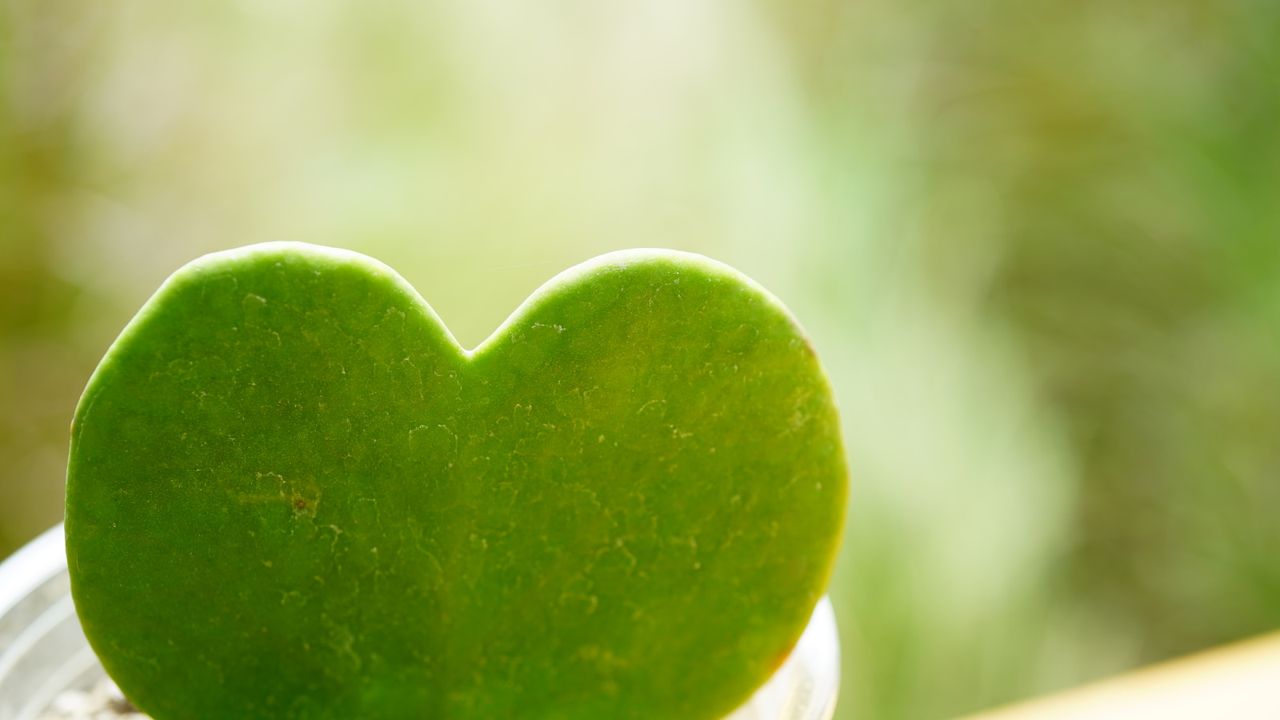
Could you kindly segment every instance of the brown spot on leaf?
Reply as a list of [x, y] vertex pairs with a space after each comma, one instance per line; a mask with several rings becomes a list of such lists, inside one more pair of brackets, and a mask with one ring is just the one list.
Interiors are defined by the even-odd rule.
[[787, 660], [794, 649], [794, 643], [787, 646], [773, 657], [769, 664], [769, 673], [771, 677]]

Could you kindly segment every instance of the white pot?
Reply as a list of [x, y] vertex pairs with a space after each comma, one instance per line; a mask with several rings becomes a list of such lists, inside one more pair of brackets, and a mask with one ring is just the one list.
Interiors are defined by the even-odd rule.
[[[70, 595], [62, 525], [47, 531], [0, 564], [0, 720], [36, 720], [61, 693], [71, 690], [88, 691], [106, 676], [81, 631]], [[835, 621], [829, 600], [824, 598], [818, 605], [807, 628], [791, 656], [749, 702], [732, 715], [729, 720], [830, 720], [834, 712], [839, 676], [839, 652]]]

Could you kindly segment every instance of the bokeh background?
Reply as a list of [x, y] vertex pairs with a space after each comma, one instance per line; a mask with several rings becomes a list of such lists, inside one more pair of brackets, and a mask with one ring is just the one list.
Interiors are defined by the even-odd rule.
[[1270, 0], [698, 0], [602, 1], [192, 0], [0, 0], [0, 556], [59, 520], [69, 420], [80, 389], [115, 334], [170, 271], [204, 251], [285, 238], [349, 247], [384, 259], [417, 286], [466, 345], [478, 343], [537, 285], [565, 267], [611, 249], [652, 245], [702, 252], [741, 268], [783, 297], [807, 327], [828, 367], [841, 404], [855, 483], [845, 546], [834, 586], [845, 655], [842, 718], [941, 718], [1052, 690], [1280, 626], [1280, 4]]

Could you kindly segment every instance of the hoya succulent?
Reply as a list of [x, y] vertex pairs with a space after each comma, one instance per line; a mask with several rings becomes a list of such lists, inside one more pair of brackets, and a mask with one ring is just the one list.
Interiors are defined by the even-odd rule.
[[134, 702], [157, 718], [712, 719], [741, 704], [789, 654], [828, 580], [844, 512], [846, 470], [835, 407], [820, 363], [797, 324], [779, 302], [739, 273], [704, 258], [665, 250], [609, 254], [563, 274], [543, 287], [479, 348], [463, 350], [422, 298], [392, 270], [357, 253], [279, 242], [206, 256], [177, 271], [128, 325], [93, 375], [75, 414], [68, 476], [66, 534], [74, 600], [85, 632], [111, 675]]

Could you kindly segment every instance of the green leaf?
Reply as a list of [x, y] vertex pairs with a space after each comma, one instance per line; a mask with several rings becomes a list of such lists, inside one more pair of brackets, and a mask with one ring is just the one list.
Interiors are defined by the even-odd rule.
[[110, 674], [141, 708], [159, 718], [715, 718], [732, 710], [772, 673], [796, 641], [828, 579], [844, 513], [846, 471], [835, 408], [819, 361], [797, 325], [777, 300], [733, 270], [696, 256], [666, 251], [630, 251], [601, 257], [550, 281], [474, 352], [462, 349], [419, 295], [388, 267], [353, 253], [298, 244], [268, 244], [206, 256], [175, 272], [124, 331], [91, 378], [75, 416], [68, 478], [66, 528], [73, 594], [86, 633]]

